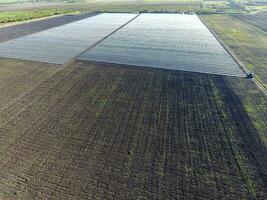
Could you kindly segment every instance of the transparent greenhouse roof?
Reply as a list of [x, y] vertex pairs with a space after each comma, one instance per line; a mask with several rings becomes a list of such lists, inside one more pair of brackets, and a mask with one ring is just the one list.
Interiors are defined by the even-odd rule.
[[44, 31], [5, 42], [0, 43], [0, 57], [4, 57], [51, 63], [62, 64], [67, 62], [98, 42], [105, 37], [132, 19], [137, 15], [135, 14], [117, 14], [105, 13], [107, 14], [102, 14], [91, 17], [65, 25], [50, 29]]
[[142, 66], [178, 70], [217, 74], [235, 76], [243, 76], [245, 75], [236, 63], [200, 20], [196, 15], [168, 14], [141, 14], [141, 15], [121, 29], [93, 48], [89, 50], [79, 57], [80, 60], [85, 60]]

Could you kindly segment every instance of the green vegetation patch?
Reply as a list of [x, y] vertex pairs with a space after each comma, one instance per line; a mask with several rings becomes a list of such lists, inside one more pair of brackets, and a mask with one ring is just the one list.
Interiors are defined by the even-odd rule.
[[228, 15], [206, 15], [201, 17], [216, 33], [222, 40], [240, 59], [246, 66], [250, 70], [255, 73], [258, 81], [262, 83], [262, 84], [267, 90], [267, 34], [261, 31], [254, 27], [241, 22], [238, 20]]
[[244, 108], [248, 114], [250, 118], [253, 123], [254, 127], [258, 130], [260, 139], [266, 148], [267, 146], [267, 99], [265, 95], [260, 91], [256, 88], [255, 84], [247, 80], [234, 78], [230, 77], [226, 77], [227, 81], [228, 81], [235, 92], [239, 97], [239, 98], [242, 103]]
[[172, 2], [167, 3], [139, 2], [133, 2], [127, 3], [123, 2], [99, 3], [89, 3], [82, 6], [76, 5], [72, 5], [70, 4], [68, 8], [80, 10], [88, 12], [141, 12], [169, 12], [174, 13], [193, 12], [191, 13], [197, 12], [201, 10], [201, 3], [198, 1], [190, 3], [181, 3], [175, 4]]
[[22, 11], [4, 12], [0, 12], [0, 24], [15, 22], [28, 20], [45, 17], [57, 15], [69, 13], [73, 12], [72, 11], [63, 9], [49, 9], [47, 10], [40, 10], [26, 11]]
[[17, 3], [21, 3], [28, 2], [31, 0], [1, 0], [0, 4], [6, 4]]

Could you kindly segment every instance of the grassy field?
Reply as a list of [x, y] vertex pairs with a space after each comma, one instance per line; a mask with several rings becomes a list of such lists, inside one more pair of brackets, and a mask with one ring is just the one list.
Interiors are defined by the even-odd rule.
[[17, 3], [21, 3], [28, 2], [31, 0], [1, 0], [0, 4], [6, 4]]
[[[261, 146], [256, 131], [245, 112], [239, 99], [223, 76], [207, 75], [195, 73], [111, 65], [100, 65], [77, 62], [66, 67], [14, 60], [1, 59], [0, 82], [1, 87], [0, 112], [0, 191], [5, 191], [0, 194], [1, 199], [59, 199], [86, 199], [90, 198], [129, 199], [174, 199], [179, 198], [198, 199], [264, 199], [266, 195], [266, 156], [266, 149]], [[242, 85], [247, 84], [245, 79], [231, 78]]]
[[255, 12], [255, 10], [260, 11], [266, 10], [265, 5], [258, 4], [256, 5], [245, 4], [244, 2], [235, 0], [222, 0], [218, 1], [202, 0], [133, 0], [129, 1], [121, 0], [112, 0], [108, 1], [104, 0], [88, 0], [52, 1], [44, 1], [38, 2], [24, 0], [25, 4], [5, 4], [8, 3], [17, 2], [17, 0], [7, 0], [0, 2], [0, 8], [0, 23], [4, 23], [28, 20], [31, 19], [78, 11], [85, 12], [164, 12], [187, 13], [242, 13]]
[[240, 13], [244, 12], [244, 8], [242, 7], [238, 7], [234, 5], [228, 0], [218, 0], [220, 1], [214, 0], [204, 0], [203, 12], [210, 13]]
[[102, 3], [113, 2], [126, 2], [130, 3], [135, 2], [141, 2], [158, 3], [174, 3], [185, 2], [183, 3], [192, 2], [199, 2], [203, 0], [1, 0], [0, 4], [4, 4], [19, 3], [32, 2], [30, 3], [41, 2], [58, 2], [75, 3], [89, 3], [94, 2], [94, 3], [98, 2]]
[[267, 89], [267, 58], [266, 54], [267, 50], [267, 34], [253, 27], [243, 23], [236, 19], [228, 15], [204, 15], [200, 17], [217, 33], [217, 34], [223, 41], [241, 60], [246, 66], [250, 70], [256, 74], [256, 78], [261, 82], [263, 86]]
[[[172, 1], [163, 2], [157, 1], [133, 1], [129, 2], [119, 1], [118, 2], [114, 1], [103, 3], [103, 1], [94, 1], [89, 3], [83, 4], [79, 3], [65, 4], [60, 4], [56, 5], [52, 4], [48, 4], [42, 3], [39, 8], [37, 4], [32, 4], [32, 6], [28, 4], [22, 4], [7, 6], [5, 12], [5, 7], [0, 7], [1, 12], [0, 13], [0, 24], [4, 24], [8, 23], [28, 20], [50, 16], [69, 13], [78, 12], [174, 12], [178, 13], [187, 12], [196, 12], [200, 10], [202, 5], [201, 1], [196, 0], [191, 2], [179, 1], [176, 2]], [[17, 5], [17, 10], [15, 9]]]
[[248, 14], [250, 15], [246, 14], [234, 15], [232, 16], [234, 17], [254, 26], [266, 32], [267, 32], [267, 12], [260, 12], [256, 14]]
[[[147, 10], [152, 12], [153, 11], [163, 10], [167, 11], [169, 10], [173, 12], [174, 11], [178, 12], [185, 11], [183, 12], [190, 11], [196, 11], [200, 9], [202, 5], [202, 0], [165, 0], [167, 1], [159, 0], [131, 0], [133, 1], [115, 0], [106, 1], [104, 0], [93, 0], [91, 1], [73, 1], [73, 3], [69, 3], [62, 1], [43, 2], [31, 3], [33, 4], [27, 3], [25, 7], [23, 7], [23, 4], [13, 4], [12, 7], [18, 7], [18, 9], [31, 9], [31, 7], [38, 8], [38, 5], [40, 5], [39, 9], [50, 7], [56, 4], [55, 7], [84, 10], [91, 11], [102, 11], [103, 9], [111, 11], [121, 9], [122, 12], [125, 12], [129, 10], [138, 11]], [[10, 8], [10, 5], [6, 5], [7, 8]], [[1, 6], [4, 8], [4, 5]]]
[[49, 10], [44, 10], [22, 11], [4, 12], [0, 12], [0, 24], [4, 24], [8, 23], [17, 22], [34, 19], [47, 17], [50, 16], [60, 15], [63, 14], [71, 13], [74, 11], [63, 9], [47, 9]]
[[230, 86], [239, 97], [240, 100], [246, 112], [249, 116], [254, 126], [258, 131], [258, 133], [263, 145], [267, 148], [267, 99], [265, 95], [260, 91], [257, 89], [255, 85], [250, 83], [250, 81], [245, 81], [241, 82], [237, 79], [229, 78], [226, 77], [227, 82], [228, 81]]

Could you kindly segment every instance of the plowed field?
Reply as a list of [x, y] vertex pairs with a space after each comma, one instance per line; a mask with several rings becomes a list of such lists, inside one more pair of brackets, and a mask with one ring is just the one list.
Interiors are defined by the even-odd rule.
[[[28, 62], [1, 59], [0, 70], [1, 93], [0, 100], [0, 199], [154, 199], [262, 199], [266, 198], [266, 148], [261, 144], [257, 133], [237, 96], [230, 86], [228, 80], [222, 76], [158, 69], [77, 62], [66, 67]], [[241, 78], [227, 77], [243, 85], [250, 85], [254, 83]]]

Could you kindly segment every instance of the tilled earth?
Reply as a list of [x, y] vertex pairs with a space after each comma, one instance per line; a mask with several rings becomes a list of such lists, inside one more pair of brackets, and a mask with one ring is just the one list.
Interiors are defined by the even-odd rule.
[[[266, 199], [266, 148], [262, 146], [256, 132], [238, 98], [229, 85], [228, 81], [222, 76], [167, 70], [80, 62], [75, 62], [67, 66], [53, 65], [7, 59], [0, 59], [0, 199], [172, 199]], [[237, 82], [244, 85], [246, 80], [232, 77]]]

